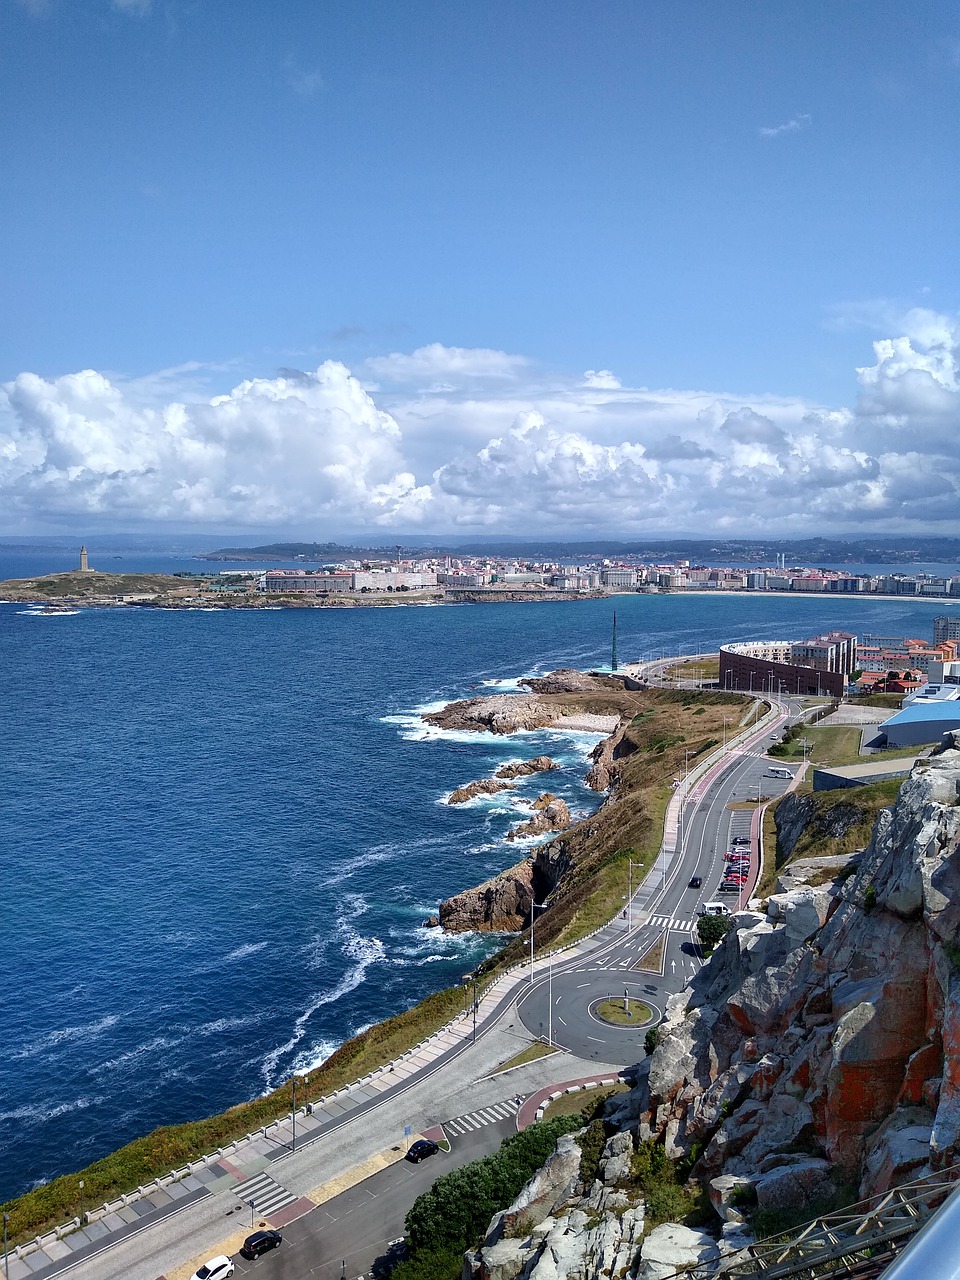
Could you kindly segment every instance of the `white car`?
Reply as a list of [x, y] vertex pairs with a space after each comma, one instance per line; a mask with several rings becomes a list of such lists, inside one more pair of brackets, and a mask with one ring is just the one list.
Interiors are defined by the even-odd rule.
[[218, 1255], [206, 1261], [192, 1276], [190, 1280], [223, 1280], [234, 1275], [235, 1267], [231, 1259], [225, 1255]]

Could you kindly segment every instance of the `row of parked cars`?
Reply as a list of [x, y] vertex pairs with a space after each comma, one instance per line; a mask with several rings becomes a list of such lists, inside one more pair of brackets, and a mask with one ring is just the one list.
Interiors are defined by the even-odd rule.
[[750, 837], [739, 836], [731, 839], [731, 848], [725, 855], [724, 875], [717, 892], [727, 894], [739, 894], [749, 876], [750, 868]]
[[[252, 1260], [277, 1247], [282, 1243], [282, 1237], [279, 1231], [268, 1229], [255, 1232], [246, 1238], [239, 1252], [245, 1259]], [[231, 1258], [225, 1255], [219, 1255], [206, 1261], [192, 1276], [190, 1280], [225, 1280], [235, 1274], [235, 1265]]]

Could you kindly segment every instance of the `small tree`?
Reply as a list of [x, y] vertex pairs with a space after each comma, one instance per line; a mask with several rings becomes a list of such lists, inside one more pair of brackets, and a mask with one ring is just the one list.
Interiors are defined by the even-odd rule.
[[699, 917], [697, 923], [697, 931], [699, 942], [706, 952], [712, 951], [728, 931], [730, 920], [727, 916], [705, 914]]

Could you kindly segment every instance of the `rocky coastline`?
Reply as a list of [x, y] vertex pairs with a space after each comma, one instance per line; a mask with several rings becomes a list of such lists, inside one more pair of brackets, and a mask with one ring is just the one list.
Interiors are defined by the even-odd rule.
[[[622, 681], [565, 668], [540, 679], [525, 681], [530, 693], [496, 694], [455, 702], [422, 717], [427, 723], [443, 728], [508, 734], [523, 730], [563, 726], [610, 733], [617, 739], [622, 719], [621, 714], [595, 714], [570, 704], [569, 696], [623, 692]], [[449, 932], [475, 931], [520, 932], [529, 922], [538, 852], [495, 875], [482, 884], [452, 896], [439, 906], [439, 923]], [[448, 799], [449, 804], [461, 804], [479, 795], [488, 795], [514, 788], [513, 780], [558, 768], [548, 755], [501, 765], [494, 778], [477, 780], [457, 788]], [[532, 803], [533, 815], [506, 833], [506, 840], [513, 841], [566, 831], [574, 821], [565, 801], [546, 791]], [[588, 780], [595, 790], [604, 790], [612, 784], [615, 774], [609, 767], [598, 768], [598, 760], [611, 760], [615, 749], [609, 737], [596, 749]], [[547, 888], [541, 873], [537, 890]]]

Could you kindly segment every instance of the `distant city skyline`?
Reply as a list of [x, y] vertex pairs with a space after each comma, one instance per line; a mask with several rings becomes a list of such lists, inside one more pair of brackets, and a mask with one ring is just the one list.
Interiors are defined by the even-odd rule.
[[436, 0], [375, 8], [294, 0], [276, 13], [214, 0], [3, 0], [6, 31], [0, 92], [2, 314], [0, 330], [0, 533], [156, 529], [327, 537], [342, 532], [555, 536], [806, 536], [954, 531], [960, 512], [960, 268], [956, 255], [960, 127], [960, 15], [939, 1], [854, 0], [829, 8], [741, 3], [521, 0], [455, 6]]

